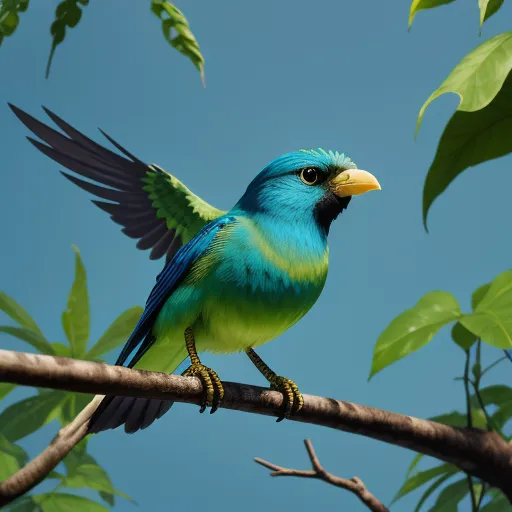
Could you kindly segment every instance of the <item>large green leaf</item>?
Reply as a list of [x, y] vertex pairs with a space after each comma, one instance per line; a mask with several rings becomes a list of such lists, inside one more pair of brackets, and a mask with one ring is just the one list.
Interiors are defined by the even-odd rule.
[[50, 343], [39, 333], [28, 328], [22, 327], [0, 326], [0, 332], [8, 334], [24, 341], [28, 343], [39, 351], [44, 354], [50, 355], [54, 355], [55, 353]]
[[497, 276], [492, 283], [488, 291], [471, 314], [463, 316], [460, 321], [464, 326], [485, 342], [491, 345], [504, 349], [512, 349], [512, 269]]
[[27, 10], [29, 4], [29, 0], [2, 0], [0, 3], [0, 46], [5, 36], [6, 37], [12, 35], [18, 27], [19, 21], [19, 13], [24, 12]]
[[443, 94], [450, 92], [457, 94], [461, 100], [457, 110], [471, 112], [482, 109], [490, 103], [500, 90], [507, 76], [512, 68], [512, 32], [507, 32], [498, 35], [480, 45], [462, 59], [438, 89], [434, 91], [421, 108], [417, 119], [416, 134], [419, 129], [425, 110], [432, 101]]
[[480, 28], [484, 22], [497, 12], [503, 4], [504, 0], [480, 0], [478, 1], [480, 12]]
[[162, 28], [163, 34], [168, 43], [190, 60], [199, 71], [204, 84], [204, 58], [201, 53], [199, 45], [195, 37], [191, 31], [187, 20], [181, 11], [168, 1], [158, 0], [152, 0], [151, 5], [151, 10], [162, 22]]
[[30, 315], [20, 304], [3, 292], [0, 292], [0, 309], [20, 325], [38, 333], [39, 334], [44, 337], [41, 331], [36, 323]]
[[472, 310], [474, 311], [478, 305], [482, 300], [490, 289], [491, 283], [487, 283], [479, 287], [473, 292], [471, 301], [472, 305]]
[[442, 327], [451, 322], [458, 319], [461, 315], [459, 304], [453, 295], [447, 292], [435, 291], [426, 295], [412, 308], [406, 311], [393, 320], [380, 336], [375, 345], [370, 378], [385, 367], [417, 350], [429, 342]]
[[64, 330], [71, 346], [74, 357], [81, 358], [85, 355], [89, 334], [90, 325], [89, 304], [87, 285], [86, 272], [78, 249], [73, 245], [76, 256], [75, 279], [72, 286], [68, 300], [66, 311], [62, 315], [62, 321]]
[[452, 340], [465, 351], [469, 350], [473, 344], [477, 341], [477, 337], [471, 332], [464, 327], [460, 322], [456, 322], [453, 327], [451, 333]]
[[399, 499], [415, 490], [431, 480], [440, 476], [448, 474], [450, 476], [460, 471], [457, 467], [451, 464], [442, 464], [427, 470], [421, 471], [409, 476], [396, 495], [393, 499], [391, 504], [395, 503]]
[[134, 329], [144, 309], [138, 305], [125, 311], [112, 323], [104, 334], [86, 355], [86, 359], [94, 359], [114, 349], [126, 341]]
[[10, 393], [16, 386], [15, 384], [9, 383], [0, 382], [0, 400], [2, 399]]
[[0, 482], [8, 478], [24, 466], [28, 460], [28, 456], [24, 449], [12, 443], [4, 436], [0, 434]]
[[453, 2], [455, 0], [413, 0], [410, 7], [408, 26], [410, 27], [416, 15], [419, 11], [433, 8]]
[[469, 492], [469, 486], [466, 477], [463, 478], [447, 486], [441, 491], [433, 508], [431, 508], [437, 512], [458, 512], [458, 504]]
[[446, 473], [438, 478], [427, 488], [417, 504], [414, 512], [419, 512], [429, 497], [446, 481], [455, 475], [452, 473]]
[[439, 143], [434, 160], [429, 169], [424, 186], [423, 197], [423, 219], [426, 228], [427, 215], [432, 204], [437, 197], [442, 194], [455, 178], [465, 170], [480, 163], [506, 155], [512, 151], [512, 73], [496, 97], [484, 108], [475, 112], [455, 112], [446, 126]]
[[46, 77], [48, 79], [54, 54], [57, 46], [62, 43], [65, 38], [66, 32], [66, 27], [73, 28], [79, 23], [82, 15], [82, 8], [79, 4], [83, 6], [88, 5], [89, 0], [64, 0], [56, 7], [55, 20], [51, 25], [50, 32], [53, 39], [46, 70]]
[[6, 408], [0, 415], [0, 433], [12, 442], [16, 441], [34, 432], [40, 428], [53, 418], [58, 413], [58, 409], [64, 401], [66, 397], [66, 392], [52, 390], [43, 392], [35, 396], [17, 402]]
[[34, 501], [39, 504], [43, 512], [109, 512], [109, 509], [103, 505], [87, 498], [70, 494], [60, 493], [48, 493], [39, 495], [33, 497]]

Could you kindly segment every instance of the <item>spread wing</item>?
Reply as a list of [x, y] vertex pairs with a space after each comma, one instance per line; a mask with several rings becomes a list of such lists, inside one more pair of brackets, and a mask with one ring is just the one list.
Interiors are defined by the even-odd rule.
[[156, 165], [148, 165], [130, 153], [102, 131], [104, 135], [123, 155], [114, 152], [98, 144], [75, 129], [49, 110], [43, 107], [48, 116], [64, 133], [54, 130], [11, 104], [10, 107], [23, 124], [46, 144], [27, 136], [30, 142], [43, 153], [79, 176], [61, 172], [70, 181], [101, 199], [91, 201], [109, 214], [113, 221], [123, 226], [122, 231], [129, 237], [138, 239], [137, 248], [144, 250], [151, 249], [150, 259], [160, 259], [165, 253], [168, 261], [182, 244], [187, 244], [206, 224], [226, 213], [213, 207], [194, 194], [180, 181]]

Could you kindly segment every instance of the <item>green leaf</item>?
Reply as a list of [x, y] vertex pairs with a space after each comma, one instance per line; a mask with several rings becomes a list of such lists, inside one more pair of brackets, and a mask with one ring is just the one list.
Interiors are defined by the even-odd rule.
[[59, 419], [62, 426], [64, 426], [72, 422], [79, 412], [84, 409], [87, 404], [93, 399], [94, 395], [91, 394], [75, 393], [68, 392], [66, 398], [61, 407], [60, 412]]
[[472, 310], [474, 311], [478, 305], [482, 300], [490, 289], [491, 283], [486, 283], [475, 290], [472, 295]]
[[375, 346], [370, 378], [384, 368], [427, 344], [440, 329], [447, 324], [461, 317], [460, 307], [456, 299], [449, 292], [435, 291], [426, 295], [412, 308], [406, 311], [393, 320], [380, 336]]
[[411, 462], [406, 474], [406, 479], [411, 475], [413, 471], [425, 455], [420, 453], [417, 453]]
[[58, 409], [65, 399], [67, 393], [60, 391], [52, 391], [43, 392], [35, 396], [17, 402], [6, 408], [0, 415], [0, 433], [12, 442], [16, 441], [34, 432], [53, 419], [58, 411]]
[[[512, 401], [512, 390], [509, 386], [503, 385], [492, 385], [487, 387], [480, 390], [480, 396], [482, 400], [485, 405], [491, 405], [491, 404], [499, 406]], [[472, 404], [476, 399], [476, 395], [473, 395], [471, 399]]]
[[480, 11], [480, 27], [482, 27], [483, 23], [498, 11], [501, 7], [504, 1], [505, 0], [479, 0], [478, 3]]
[[24, 12], [27, 10], [29, 4], [29, 0], [4, 0], [0, 2], [0, 46], [4, 37], [12, 36], [19, 24], [19, 13]]
[[40, 352], [44, 354], [50, 355], [54, 355], [54, 352], [50, 343], [39, 333], [30, 329], [23, 327], [0, 326], [0, 332], [8, 334], [22, 340], [26, 342], [35, 348]]
[[107, 492], [101, 491], [99, 491], [99, 494], [102, 499], [108, 504], [112, 507], [115, 506], [115, 496], [112, 494]]
[[58, 356], [67, 357], [72, 357], [72, 352], [70, 347], [69, 346], [59, 342], [52, 342], [51, 345], [54, 352], [54, 355]]
[[[452, 412], [445, 414], [429, 418], [429, 420], [448, 425], [456, 427], [467, 427], [467, 415], [456, 411], [452, 411]], [[474, 410], [472, 408], [472, 422], [474, 427], [485, 429], [486, 425], [486, 419], [484, 414], [476, 403]]]
[[469, 350], [473, 344], [477, 341], [477, 337], [473, 333], [469, 331], [458, 321], [453, 327], [451, 333], [452, 340], [465, 351]]
[[103, 505], [94, 501], [83, 497], [70, 494], [60, 493], [49, 493], [38, 495], [33, 497], [33, 500], [41, 507], [43, 512], [109, 512], [109, 509]]
[[2, 399], [10, 393], [16, 386], [15, 384], [10, 383], [0, 382], [0, 400]]
[[89, 306], [89, 302], [87, 288], [86, 272], [78, 249], [73, 245], [76, 256], [75, 279], [72, 286], [68, 300], [66, 311], [62, 315], [62, 319], [63, 327], [70, 344], [74, 357], [81, 358], [85, 355], [89, 334], [90, 325]]
[[8, 478], [24, 466], [28, 460], [28, 456], [24, 449], [12, 443], [4, 436], [0, 434], [0, 481], [6, 480]]
[[491, 419], [490, 424], [496, 429], [501, 431], [509, 420], [512, 418], [512, 402], [506, 402], [500, 406], [496, 412], [491, 415]]
[[469, 486], [466, 477], [453, 483], [444, 488], [438, 496], [437, 500], [432, 510], [439, 512], [458, 512], [458, 504], [469, 492]]
[[408, 24], [409, 28], [410, 28], [414, 18], [419, 11], [433, 8], [453, 2], [455, 0], [413, 0], [410, 7], [409, 19]]
[[200, 51], [199, 45], [195, 37], [191, 31], [187, 20], [181, 11], [168, 1], [156, 0], [152, 0], [151, 5], [151, 10], [162, 22], [162, 28], [163, 34], [168, 43], [185, 56], [189, 58], [190, 60], [199, 71], [204, 85], [204, 58]]
[[[426, 229], [428, 211], [435, 199], [441, 195], [456, 177], [470, 167], [506, 155], [512, 151], [512, 138], [505, 135], [512, 133], [512, 73], [504, 83], [502, 89], [487, 106], [476, 112], [455, 112], [448, 123], [441, 137], [434, 160], [429, 169], [424, 186], [423, 197], [423, 218]], [[490, 77], [494, 77], [494, 71], [488, 70]], [[512, 36], [509, 45], [512, 49]], [[510, 62], [512, 66], [512, 50]]]
[[492, 283], [488, 291], [472, 313], [461, 318], [460, 322], [484, 342], [502, 349], [512, 349], [512, 269], [497, 276]]
[[131, 501], [130, 497], [114, 488], [110, 479], [104, 469], [99, 466], [100, 465], [89, 463], [91, 464], [82, 464], [75, 468], [74, 472], [63, 479], [61, 483], [62, 487], [71, 488], [88, 488], [111, 495], [116, 494], [126, 499]]
[[451, 464], [443, 464], [427, 470], [416, 473], [411, 476], [407, 479], [391, 502], [391, 504], [395, 503], [398, 500], [422, 486], [429, 481], [441, 475], [449, 474], [450, 476], [460, 471], [457, 467]]
[[144, 309], [138, 305], [125, 311], [111, 324], [107, 330], [94, 346], [91, 349], [86, 356], [87, 359], [93, 359], [114, 349], [126, 341], [134, 329]]
[[481, 508], [481, 512], [508, 512], [512, 511], [512, 506], [508, 500], [502, 492], [497, 489], [491, 489], [487, 494], [492, 497], [491, 501]]
[[473, 112], [482, 109], [490, 103], [500, 90], [507, 76], [512, 68], [512, 32], [507, 32], [498, 35], [484, 42], [463, 58], [461, 62], [455, 67], [447, 78], [437, 90], [433, 92], [421, 108], [417, 119], [416, 133], [418, 132], [425, 110], [432, 101], [443, 94], [450, 92], [457, 94], [461, 100], [457, 110], [469, 112]]
[[0, 309], [21, 326], [36, 332], [44, 337], [41, 331], [36, 323], [26, 310], [16, 301], [3, 292], [0, 292]]
[[81, 18], [82, 10], [78, 4], [84, 5], [88, 5], [88, 1], [80, 0], [64, 0], [56, 7], [56, 18], [51, 26], [50, 31], [53, 38], [52, 45], [46, 68], [46, 78], [50, 77], [49, 76], [51, 65], [56, 47], [64, 41], [66, 33], [66, 27], [73, 28], [77, 25]]
[[9, 512], [43, 512], [43, 510], [35, 500], [34, 502], [34, 497], [30, 495], [25, 495], [15, 500], [9, 507]]
[[71, 488], [89, 488], [98, 491], [101, 497], [108, 503], [113, 506], [114, 500], [114, 495], [116, 494], [130, 501], [134, 501], [130, 497], [114, 488], [110, 479], [105, 471], [92, 456], [85, 452], [85, 443], [81, 446], [77, 446], [65, 457], [64, 462], [68, 475], [62, 479], [61, 486]]
[[450, 472], [441, 476], [430, 485], [426, 490], [422, 496], [417, 504], [414, 512], [419, 512], [426, 501], [442, 484], [453, 476]]

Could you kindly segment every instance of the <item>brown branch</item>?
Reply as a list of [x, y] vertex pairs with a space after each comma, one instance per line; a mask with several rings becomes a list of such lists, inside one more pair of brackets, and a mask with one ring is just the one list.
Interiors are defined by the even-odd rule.
[[271, 470], [270, 476], [274, 477], [281, 476], [291, 476], [318, 479], [340, 488], [346, 489], [354, 494], [366, 505], [368, 509], [374, 512], [389, 512], [389, 509], [368, 490], [363, 482], [357, 476], [350, 479], [345, 479], [334, 475], [326, 470], [321, 464], [317, 456], [310, 440], [307, 438], [304, 442], [312, 465], [313, 470], [304, 470], [290, 469], [279, 466], [259, 458], [254, 458], [255, 462]]
[[[498, 434], [477, 429], [452, 427], [434, 422], [332, 399], [308, 395], [304, 395], [304, 407], [292, 420], [318, 425], [361, 435], [410, 449], [448, 462], [502, 490], [512, 504], [512, 446], [505, 442]], [[202, 386], [198, 378], [163, 374], [64, 358], [0, 350], [0, 382], [5, 382], [88, 393], [155, 398], [199, 404], [202, 396]], [[224, 382], [225, 395], [222, 408], [266, 415], [278, 416], [283, 400], [281, 393], [264, 388], [242, 384]], [[0, 504], [10, 501], [9, 495], [17, 485], [16, 497], [27, 491], [47, 475], [41, 473], [32, 477], [27, 485], [27, 478], [17, 479], [22, 470], [0, 485]], [[10, 490], [7, 494], [5, 486], [8, 481]], [[60, 444], [57, 437], [53, 446]]]

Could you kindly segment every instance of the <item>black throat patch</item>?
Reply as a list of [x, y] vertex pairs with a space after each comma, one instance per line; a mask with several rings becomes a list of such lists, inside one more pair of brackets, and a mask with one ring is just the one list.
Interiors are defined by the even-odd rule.
[[328, 191], [316, 205], [315, 208], [315, 214], [317, 221], [324, 229], [328, 233], [331, 224], [345, 208], [346, 209], [351, 199], [351, 196], [340, 198], [330, 191]]

